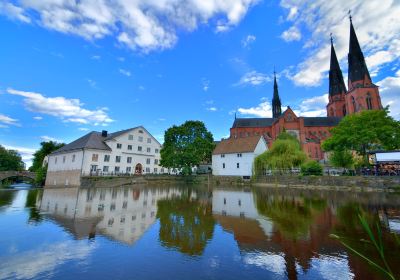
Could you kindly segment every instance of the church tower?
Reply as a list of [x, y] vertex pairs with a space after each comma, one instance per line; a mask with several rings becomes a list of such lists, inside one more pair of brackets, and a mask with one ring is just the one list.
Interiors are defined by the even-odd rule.
[[373, 84], [365, 62], [364, 56], [361, 50], [353, 25], [351, 15], [350, 17], [350, 36], [348, 60], [348, 91], [345, 97], [347, 109], [347, 113], [350, 114], [365, 110], [373, 110], [382, 109], [382, 106], [378, 87], [374, 84]]
[[343, 77], [336, 54], [333, 44], [333, 40], [331, 36], [331, 56], [330, 60], [329, 81], [329, 102], [326, 108], [328, 117], [344, 117], [347, 113], [346, 104], [345, 99], [346, 89]]
[[278, 118], [281, 114], [281, 103], [278, 91], [278, 88], [276, 78], [276, 74], [274, 70], [274, 86], [272, 102], [272, 108], [273, 118]]

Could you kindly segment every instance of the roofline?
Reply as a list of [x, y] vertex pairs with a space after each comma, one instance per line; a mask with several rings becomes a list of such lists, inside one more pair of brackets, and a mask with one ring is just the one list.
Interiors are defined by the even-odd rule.
[[118, 132], [126, 130], [126, 132], [119, 135], [115, 137], [111, 137], [104, 140], [104, 142], [105, 142], [120, 136], [131, 131], [135, 129], [141, 128], [147, 132], [161, 147], [162, 145], [148, 130], [142, 125], [139, 126], [131, 128], [125, 129], [124, 129], [113, 133], [118, 133]]

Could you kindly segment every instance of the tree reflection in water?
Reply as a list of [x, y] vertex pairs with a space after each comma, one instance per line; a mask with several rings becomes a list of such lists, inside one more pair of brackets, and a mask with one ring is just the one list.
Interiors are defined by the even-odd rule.
[[212, 206], [208, 201], [202, 202], [200, 200], [191, 198], [191, 193], [190, 191], [179, 197], [158, 201], [158, 206], [157, 217], [160, 222], [160, 227], [159, 236], [161, 244], [166, 247], [176, 249], [185, 254], [192, 256], [201, 256], [209, 240], [211, 240], [213, 236], [215, 221], [212, 215]]
[[26, 201], [25, 206], [25, 207], [29, 209], [29, 223], [40, 223], [43, 219], [42, 215], [41, 215], [39, 210], [37, 207], [38, 203], [41, 199], [42, 195], [42, 190], [36, 189], [32, 190], [29, 190]]

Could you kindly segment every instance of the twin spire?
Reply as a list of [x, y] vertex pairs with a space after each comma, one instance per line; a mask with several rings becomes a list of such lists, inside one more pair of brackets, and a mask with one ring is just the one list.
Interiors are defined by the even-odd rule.
[[281, 114], [281, 103], [278, 91], [278, 87], [276, 79], [276, 73], [274, 70], [274, 86], [272, 104], [273, 118], [278, 118]]
[[[364, 57], [354, 29], [351, 16], [350, 17], [350, 38], [349, 43], [348, 66], [348, 86], [351, 91], [355, 86], [354, 82], [362, 81], [362, 85], [364, 85], [365, 78], [367, 78], [369, 83], [371, 83], [370, 75], [366, 65]], [[333, 41], [331, 36], [331, 55], [329, 77], [329, 95], [332, 96], [339, 94], [345, 93], [347, 92], [343, 78], [342, 72], [339, 65], [335, 50], [333, 45]]]

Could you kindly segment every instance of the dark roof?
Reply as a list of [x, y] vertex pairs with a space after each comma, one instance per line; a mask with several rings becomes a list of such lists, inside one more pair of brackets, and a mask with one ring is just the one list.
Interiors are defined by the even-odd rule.
[[357, 36], [355, 32], [354, 27], [351, 20], [350, 27], [350, 40], [349, 44], [348, 65], [349, 63], [348, 70], [348, 79], [352, 82], [362, 80], [364, 80], [366, 74], [370, 81], [371, 80], [370, 75], [365, 62], [364, 56], [361, 49]]
[[78, 150], [86, 148], [105, 150], [111, 150], [110, 147], [105, 144], [104, 141], [107, 138], [102, 136], [101, 132], [91, 131], [93, 132], [91, 132], [72, 142], [68, 144], [53, 152], [52, 154], [56, 154], [73, 150]]
[[341, 117], [303, 117], [304, 121], [304, 126], [337, 126], [339, 123], [341, 119]]
[[109, 140], [117, 137], [127, 132], [136, 128], [139, 128], [137, 127], [133, 127], [135, 128], [131, 128], [123, 130], [108, 134], [108, 135], [105, 139], [105, 140]]
[[275, 118], [236, 118], [233, 124], [232, 128], [245, 127], [265, 127], [272, 126], [274, 119]]
[[238, 153], [253, 152], [255, 149], [259, 141], [262, 136], [248, 136], [250, 137], [236, 138], [229, 138], [221, 141], [216, 147], [213, 152], [213, 155], [217, 154], [221, 154]]
[[336, 54], [333, 44], [332, 40], [331, 43], [331, 58], [330, 62], [329, 79], [329, 95], [331, 96], [339, 94], [346, 93], [346, 89], [343, 77]]

